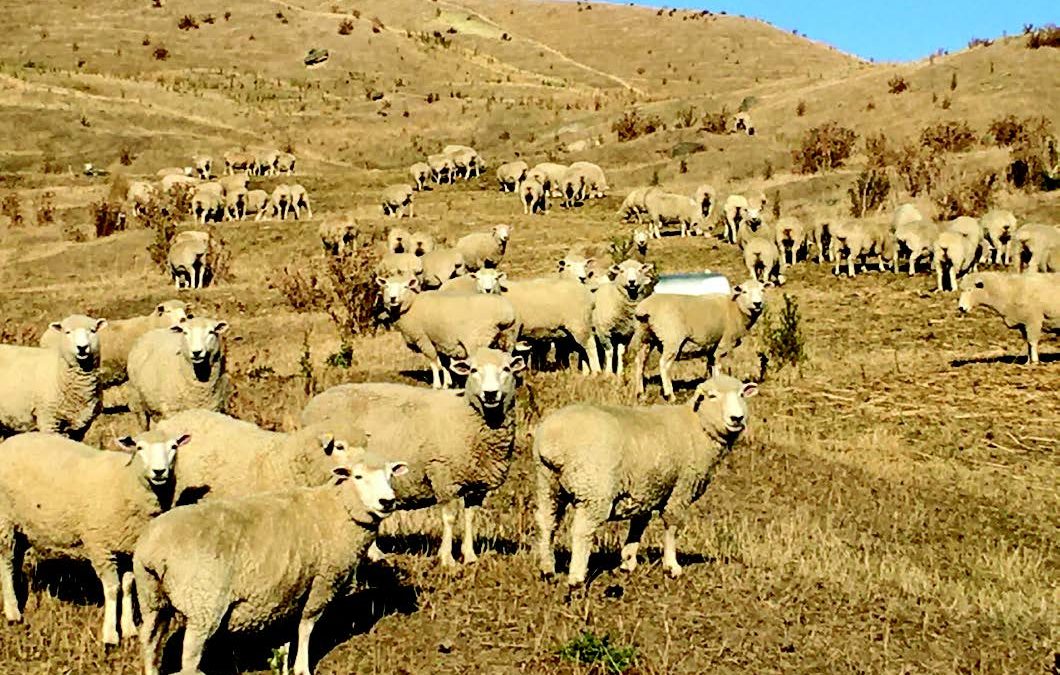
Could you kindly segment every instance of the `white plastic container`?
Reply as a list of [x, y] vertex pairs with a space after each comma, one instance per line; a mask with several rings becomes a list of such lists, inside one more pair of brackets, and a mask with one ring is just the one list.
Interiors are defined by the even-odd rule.
[[655, 287], [654, 293], [659, 294], [690, 295], [730, 295], [732, 286], [724, 275], [708, 271], [698, 272], [660, 275], [658, 282]]

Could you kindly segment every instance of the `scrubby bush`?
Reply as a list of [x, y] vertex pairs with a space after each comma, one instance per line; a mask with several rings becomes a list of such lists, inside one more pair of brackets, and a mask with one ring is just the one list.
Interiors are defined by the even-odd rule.
[[153, 226], [155, 236], [146, 248], [152, 261], [164, 272], [169, 272], [168, 258], [168, 254], [171, 242], [176, 233], [176, 227], [175, 222], [171, 219], [158, 219], [154, 221]]
[[156, 60], [163, 61], [167, 60], [169, 58], [170, 54], [167, 48], [163, 46], [157, 46], [153, 51], [153, 56]]
[[128, 146], [122, 146], [119, 151], [119, 161], [122, 166], [130, 166], [136, 158], [136, 154], [134, 150]]
[[971, 148], [976, 139], [975, 134], [965, 121], [949, 121], [928, 126], [923, 129], [920, 136], [920, 142], [921, 146], [936, 153], [963, 152]]
[[1036, 29], [1031, 28], [1027, 33], [1027, 40], [1026, 47], [1032, 49], [1038, 49], [1042, 47], [1047, 47], [1060, 48], [1060, 29], [1054, 24], [1050, 24]]
[[806, 132], [799, 146], [792, 152], [794, 167], [797, 172], [805, 174], [831, 170], [842, 166], [851, 155], [857, 136], [855, 132], [834, 122], [830, 122], [818, 127], [812, 128]]
[[351, 34], [354, 28], [354, 24], [352, 20], [346, 18], [339, 22], [338, 34], [343, 36]]
[[54, 192], [49, 191], [45, 191], [38, 197], [36, 210], [35, 212], [37, 226], [44, 226], [52, 224], [55, 219]]
[[977, 47], [987, 47], [993, 45], [993, 40], [982, 38], [975, 37], [970, 40], [967, 45], [969, 49], [973, 49]]
[[178, 29], [187, 31], [199, 28], [199, 24], [195, 18], [189, 15], [185, 15], [180, 19], [178, 21]]
[[761, 320], [763, 327], [763, 338], [765, 349], [765, 354], [770, 362], [775, 363], [780, 367], [786, 365], [797, 366], [806, 359], [805, 346], [805, 339], [801, 329], [801, 317], [797, 300], [786, 292], [783, 297], [784, 303], [776, 320], [767, 308]]
[[892, 94], [901, 94], [909, 89], [909, 85], [905, 78], [899, 75], [896, 75], [888, 80], [888, 91]]
[[24, 223], [24, 217], [22, 213], [22, 206], [21, 201], [17, 193], [13, 191], [6, 194], [0, 204], [0, 214], [4, 215], [8, 219], [10, 227], [14, 228], [21, 227]]
[[932, 196], [940, 220], [947, 220], [962, 216], [979, 216], [986, 212], [993, 204], [995, 192], [997, 188], [997, 173], [988, 170], [970, 176], [965, 172], [955, 174], [941, 185]]
[[96, 238], [106, 237], [126, 229], [126, 219], [120, 202], [115, 202], [104, 199], [91, 203], [90, 208]]
[[612, 124], [611, 130], [616, 133], [619, 141], [623, 142], [632, 140], [642, 136], [654, 133], [661, 128], [661, 120], [655, 116], [643, 116], [635, 109], [626, 112]]
[[691, 105], [686, 108], [678, 109], [675, 125], [676, 128], [690, 128], [695, 124], [696, 118], [696, 109], [694, 105]]
[[904, 146], [896, 153], [894, 165], [906, 191], [912, 196], [929, 193], [937, 184], [942, 167], [942, 161], [940, 157], [926, 150], [921, 146], [911, 143]]
[[701, 124], [701, 130], [713, 134], [726, 134], [728, 129], [728, 123], [730, 116], [730, 112], [723, 107], [721, 111], [712, 113], [704, 113]]
[[797, 104], [795, 110], [797, 117], [804, 117], [807, 107], [805, 101], [801, 100]]
[[636, 663], [636, 649], [635, 645], [619, 646], [614, 644], [610, 635], [599, 636], [594, 633], [587, 631], [557, 649], [558, 656], [563, 660], [593, 667], [590, 672], [601, 672], [611, 674], [620, 674], [634, 667]]
[[848, 195], [850, 202], [850, 212], [853, 217], [860, 218], [880, 209], [891, 190], [891, 184], [886, 169], [867, 167], [858, 174], [853, 185], [848, 190]]

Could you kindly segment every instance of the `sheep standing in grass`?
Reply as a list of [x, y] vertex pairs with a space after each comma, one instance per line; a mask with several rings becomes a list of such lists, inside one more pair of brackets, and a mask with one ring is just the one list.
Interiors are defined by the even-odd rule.
[[76, 440], [81, 439], [101, 410], [101, 387], [99, 379], [100, 345], [98, 333], [107, 324], [106, 320], [75, 314], [49, 326], [58, 334], [56, 345], [50, 348], [0, 345], [0, 379], [4, 384], [4, 394], [0, 399], [0, 437], [36, 430], [64, 434]]
[[642, 228], [635, 228], [632, 234], [632, 241], [637, 255], [644, 258], [647, 254], [650, 236], [650, 232], [646, 229]]
[[540, 181], [537, 176], [527, 178], [518, 184], [519, 197], [524, 209], [524, 215], [529, 215], [537, 213], [544, 214], [549, 210], [548, 192], [545, 187]]
[[279, 151], [274, 149], [256, 152], [255, 165], [255, 175], [262, 176], [274, 176], [276, 163], [279, 158]]
[[432, 179], [436, 184], [448, 183], [452, 183], [454, 179], [455, 167], [450, 157], [444, 154], [434, 154], [427, 157], [427, 163], [431, 170]]
[[372, 451], [386, 458], [403, 458], [409, 465], [409, 473], [393, 482], [398, 509], [415, 509], [441, 504], [443, 530], [439, 554], [441, 565], [455, 566], [452, 550], [456, 500], [463, 500], [464, 522], [461, 552], [464, 563], [475, 562], [473, 515], [486, 496], [503, 485], [513, 460], [516, 426], [516, 375], [525, 367], [521, 358], [491, 349], [479, 349], [466, 360], [452, 363], [453, 371], [468, 377], [463, 393], [430, 390], [398, 384], [350, 384], [333, 387], [311, 399], [302, 413], [302, 424], [311, 424], [338, 416], [352, 420], [370, 435]]
[[652, 190], [645, 195], [645, 203], [654, 239], [662, 237], [662, 226], [670, 224], [678, 224], [681, 229], [681, 236], [686, 237], [690, 231], [693, 235], [703, 230], [703, 218], [700, 203], [685, 195], [664, 192], [660, 190]]
[[957, 279], [972, 271], [978, 254], [977, 244], [959, 231], [947, 230], [940, 233], [935, 242], [933, 254], [933, 267], [935, 272], [938, 292], [949, 290], [957, 291]]
[[275, 164], [275, 170], [277, 174], [292, 175], [295, 173], [296, 157], [294, 154], [287, 152], [281, 152], [277, 157]]
[[286, 221], [287, 213], [293, 209], [291, 186], [284, 184], [279, 184], [274, 187], [269, 199], [269, 203], [268, 208], [264, 209], [258, 213], [255, 220], [259, 221], [268, 214], [270, 218], [278, 218]]
[[847, 275], [852, 278], [856, 273], [856, 262], [861, 259], [863, 267], [868, 256], [877, 255], [878, 270], [882, 272], [887, 262], [895, 260], [894, 247], [894, 240], [888, 223], [860, 222], [838, 223], [831, 228], [830, 255], [834, 262], [834, 274], [839, 277], [844, 257], [846, 259]]
[[1039, 363], [1038, 344], [1043, 331], [1060, 335], [1060, 273], [1043, 274], [1039, 273], [1017, 274], [994, 272], [970, 274], [962, 281], [958, 309], [964, 314], [980, 306], [987, 307], [1001, 317], [1007, 327], [1019, 330], [1027, 346], [1028, 364]]
[[907, 203], [899, 206], [895, 211], [892, 217], [891, 226], [892, 231], [896, 231], [903, 226], [913, 223], [922, 221], [925, 219], [915, 205]]
[[807, 242], [805, 229], [799, 219], [792, 217], [783, 217], [778, 220], [775, 227], [775, 243], [781, 254], [782, 262], [786, 265], [793, 265], [798, 261], [800, 252], [805, 252]]
[[511, 226], [507, 224], [497, 224], [489, 232], [474, 232], [460, 238], [454, 246], [463, 256], [467, 271], [476, 271], [484, 267], [497, 267], [505, 255], [511, 232]]
[[138, 340], [130, 351], [128, 363], [129, 387], [128, 397], [130, 411], [137, 415], [144, 429], [150, 428], [154, 419], [169, 416], [184, 410], [199, 408], [223, 412], [230, 392], [229, 378], [225, 371], [225, 354], [221, 336], [229, 328], [226, 322], [197, 317], [164, 329], [150, 331]]
[[212, 158], [208, 156], [203, 156], [194, 156], [192, 159], [195, 170], [201, 180], [209, 180], [212, 175]]
[[338, 256], [343, 254], [356, 242], [359, 231], [358, 224], [352, 215], [348, 213], [341, 213], [332, 215], [324, 218], [318, 227], [318, 233], [323, 247], [326, 253], [333, 256]]
[[226, 192], [225, 199], [225, 205], [224, 220], [244, 220], [247, 213], [247, 203], [249, 192], [244, 188], [237, 188]]
[[626, 197], [619, 210], [619, 218], [624, 221], [635, 220], [638, 224], [643, 223], [643, 217], [647, 215], [647, 206], [645, 202], [646, 197], [649, 191], [658, 190], [658, 188], [648, 187], [639, 187], [633, 189]]
[[449, 280], [460, 277], [467, 272], [462, 254], [455, 249], [444, 247], [438, 247], [420, 257], [421, 263], [422, 287], [426, 290], [437, 289]]
[[744, 132], [746, 135], [751, 136], [755, 135], [755, 126], [748, 112], [738, 112], [733, 119], [733, 127], [736, 132]]
[[723, 212], [725, 224], [725, 239], [730, 243], [736, 243], [742, 226], [749, 221], [761, 221], [761, 213], [759, 209], [753, 209], [745, 196], [731, 193], [726, 199], [723, 205]]
[[161, 179], [160, 184], [162, 192], [169, 194], [173, 193], [176, 186], [184, 186], [189, 189], [199, 182], [197, 178], [183, 175], [167, 175]]
[[429, 165], [424, 162], [417, 162], [412, 164], [409, 171], [413, 181], [414, 190], [420, 191], [425, 190], [431, 175], [431, 169]]
[[636, 350], [634, 384], [636, 394], [643, 394], [645, 387], [645, 366], [650, 353], [657, 349], [661, 351], [659, 365], [663, 396], [668, 399], [673, 398], [673, 385], [668, 372], [678, 358], [706, 356], [708, 375], [719, 375], [718, 361], [731, 354], [749, 332], [764, 310], [764, 286], [757, 281], [749, 280], [733, 287], [730, 297], [718, 295], [691, 296], [655, 294], [638, 303], [635, 312], [638, 324], [630, 349]]
[[639, 545], [653, 512], [658, 512], [664, 524], [663, 567], [675, 578], [683, 572], [676, 555], [676, 536], [689, 518], [691, 505], [703, 495], [721, 461], [728, 455], [749, 421], [746, 399], [757, 394], [757, 386], [721, 374], [699, 384], [689, 403], [636, 407], [589, 404], [573, 404], [547, 415], [535, 429], [533, 451], [537, 478], [535, 519], [538, 527], [537, 555], [540, 571], [549, 578], [556, 572], [552, 538], [567, 505], [573, 506], [568, 586], [585, 583], [594, 532], [607, 521], [630, 520], [629, 531], [621, 553], [623, 571], [635, 570]]
[[404, 253], [411, 252], [411, 234], [407, 229], [400, 227], [393, 227], [388, 230], [387, 237], [387, 253]]
[[1051, 260], [1055, 259], [1054, 251], [1060, 250], [1060, 229], [1051, 225], [1039, 224], [1025, 224], [1016, 231], [1014, 244], [1019, 271], [1038, 272], [1047, 271]]
[[[174, 460], [178, 450], [191, 438], [183, 431], [170, 437], [153, 431], [118, 441], [119, 446], [129, 452], [105, 452], [53, 434], [35, 433], [20, 434], [0, 444], [0, 570], [6, 619], [15, 623], [22, 620], [14, 587], [14, 573], [22, 568], [22, 547], [16, 545], [16, 537], [24, 538], [33, 548], [89, 561], [102, 585], [104, 602], [101, 641], [106, 646], [117, 645], [121, 638], [136, 635], [132, 605], [132, 574], [124, 567], [143, 528], [152, 518], [168, 508], [171, 504]], [[118, 604], [119, 588], [121, 593], [120, 625]]]
[[625, 352], [633, 337], [637, 325], [635, 310], [637, 304], [651, 294], [656, 281], [654, 265], [629, 259], [614, 265], [608, 271], [609, 281], [600, 285], [594, 292], [595, 296], [592, 312], [593, 331], [603, 353], [603, 370], [621, 375], [623, 371]]
[[195, 221], [200, 224], [204, 224], [209, 220], [219, 222], [223, 219], [225, 211], [225, 202], [224, 197], [211, 191], [205, 191], [200, 189], [193, 194], [190, 203], [190, 209]]
[[609, 190], [604, 172], [597, 164], [581, 161], [572, 163], [564, 174], [560, 182], [561, 192], [566, 202], [565, 206], [581, 203], [590, 198], [604, 198]]
[[501, 164], [496, 171], [496, 175], [501, 192], [516, 192], [520, 185], [526, 177], [529, 170], [529, 165], [524, 161], [518, 160]]
[[189, 288], [196, 289], [205, 287], [210, 282], [212, 275], [209, 258], [210, 240], [207, 232], [189, 230], [179, 233], [171, 242], [167, 257], [167, 261], [176, 290]]
[[817, 250], [817, 263], [822, 264], [826, 261], [833, 261], [831, 249], [832, 238], [832, 232], [834, 228], [834, 221], [830, 219], [817, 218], [815, 221], [812, 229], [810, 233], [810, 241]]
[[916, 265], [919, 260], [926, 258], [930, 261], [934, 253], [934, 246], [939, 234], [937, 225], [931, 221], [922, 220], [918, 221], [907, 222], [898, 226], [894, 233], [895, 250], [894, 272], [898, 272], [900, 268], [900, 259], [903, 252], [908, 254], [908, 276], [914, 276], [916, 269]]
[[744, 262], [749, 274], [755, 281], [759, 281], [768, 286], [775, 284], [779, 286], [785, 282], [785, 266], [783, 257], [775, 242], [763, 237], [752, 237], [744, 247]]
[[150, 183], [142, 181], [133, 181], [129, 183], [126, 192], [126, 202], [131, 212], [135, 216], [142, 216], [145, 208], [156, 198], [158, 193], [156, 188]]
[[971, 271], [977, 272], [979, 261], [983, 259], [987, 244], [982, 226], [979, 219], [963, 216], [943, 224], [939, 231], [950, 231], [958, 233], [964, 236], [968, 243], [968, 247], [972, 252], [970, 267]]
[[225, 174], [230, 175], [238, 171], [244, 171], [250, 173], [256, 172], [256, 158], [253, 153], [242, 151], [230, 151], [223, 154], [223, 159], [225, 166]]
[[301, 210], [304, 209], [307, 218], [312, 219], [312, 211], [307, 191], [301, 184], [293, 184], [290, 186], [291, 204], [296, 219], [301, 219]]
[[228, 500], [218, 500], [175, 509], [150, 523], [137, 543], [132, 560], [143, 618], [142, 651], [145, 675], [158, 675], [165, 644], [175, 620], [183, 620], [182, 673], [197, 673], [206, 641], [220, 628], [236, 633], [258, 631], [286, 618], [298, 618], [298, 639], [293, 675], [310, 675], [310, 640], [315, 624], [334, 599], [352, 590], [358, 566], [376, 536], [380, 521], [390, 512], [395, 496], [390, 482], [407, 471], [404, 462], [383, 461], [368, 452], [333, 470], [334, 479], [318, 487], [288, 489]]
[[536, 165], [528, 172], [527, 178], [536, 178], [545, 188], [550, 197], [556, 197], [560, 196], [560, 189], [565, 174], [569, 167], [566, 165], [549, 162], [544, 162]]
[[436, 247], [434, 238], [430, 233], [422, 231], [417, 231], [410, 235], [411, 252], [415, 255], [421, 257], [433, 251]]
[[399, 218], [406, 217], [413, 218], [413, 201], [414, 195], [413, 187], [407, 184], [391, 185], [385, 189], [381, 196], [381, 206], [383, 215]]
[[1015, 216], [1011, 211], [994, 209], [988, 212], [981, 219], [985, 237], [992, 249], [992, 264], [1006, 266], [1011, 265], [1013, 236], [1017, 229], [1017, 221]]
[[478, 156], [477, 152], [471, 148], [466, 146], [448, 146], [443, 150], [443, 154], [449, 158], [454, 168], [453, 173], [467, 180], [480, 174], [479, 164], [477, 160]]

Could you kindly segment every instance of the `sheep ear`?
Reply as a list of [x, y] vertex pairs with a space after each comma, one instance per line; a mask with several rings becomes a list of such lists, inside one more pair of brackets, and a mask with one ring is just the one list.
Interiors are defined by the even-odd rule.
[[621, 269], [617, 264], [614, 264], [608, 268], [608, 274], [612, 280], [617, 277]]
[[472, 272], [467, 275], [470, 278], [476, 280], [479, 278], [478, 272], [476, 271], [477, 272]]
[[753, 397], [757, 394], [759, 389], [757, 384], [753, 382], [745, 382], [741, 390], [741, 395], [745, 398], [749, 398]]
[[414, 276], [410, 278], [406, 285], [410, 290], [418, 290], [419, 286], [419, 280]]
[[496, 274], [496, 279], [498, 283], [505, 281], [507, 278], [507, 276], [505, 272], [500, 272]]
[[376, 284], [381, 287], [385, 287], [387, 285], [387, 281], [385, 278], [381, 277], [376, 277]]
[[558, 260], [558, 270], [562, 272], [565, 269], [566, 265], [566, 261], [565, 259], [562, 259]]
[[648, 274], [655, 272], [655, 267], [654, 263], [643, 263], [641, 269], [641, 271]]
[[696, 388], [690, 401], [693, 412], [698, 412], [703, 400], [707, 396], [702, 384], [696, 387]]
[[732, 287], [732, 297], [734, 300], [740, 296], [745, 290], [739, 285]]
[[470, 364], [464, 360], [460, 360], [451, 362], [449, 368], [453, 372], [462, 376], [466, 376], [470, 374], [471, 370]]
[[182, 447], [191, 441], [192, 437], [190, 434], [183, 434], [175, 440], [175, 447]]
[[220, 335], [226, 332], [229, 328], [229, 324], [225, 321], [219, 321], [215, 323], [212, 333], [213, 332]]
[[127, 451], [135, 451], [137, 447], [135, 440], [130, 436], [123, 436], [125, 437], [115, 438], [115, 444], [119, 449]]
[[54, 322], [49, 324], [49, 327], [54, 330], [60, 332], [62, 331], [62, 323], [60, 322]]
[[400, 476], [406, 474], [408, 470], [408, 465], [403, 462], [398, 462], [390, 464], [390, 476]]
[[526, 366], [525, 362], [522, 356], [513, 356], [509, 364], [512, 373], [516, 373], [520, 372], [524, 370]]
[[335, 440], [333, 435], [329, 433], [325, 433], [318, 436], [318, 441], [325, 455], [330, 456], [332, 455], [335, 448]]

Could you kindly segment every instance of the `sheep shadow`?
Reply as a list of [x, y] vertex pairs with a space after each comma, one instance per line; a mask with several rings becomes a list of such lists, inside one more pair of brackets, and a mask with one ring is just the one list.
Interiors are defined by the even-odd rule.
[[[406, 534], [381, 535], [376, 539], [381, 551], [388, 555], [414, 555], [428, 557], [434, 557], [438, 555], [440, 548], [440, 537], [423, 533], [410, 533]], [[476, 537], [475, 544], [475, 550], [480, 554], [491, 551], [501, 555], [512, 556], [519, 552], [520, 548], [517, 543], [509, 539]], [[458, 544], [454, 542], [453, 555], [459, 559], [459, 553]]]
[[[971, 365], [996, 364], [1019, 365], [1029, 365], [1027, 355], [1004, 354], [1006, 355], [974, 357], [950, 360], [950, 367], [963, 367]], [[1060, 352], [1055, 353], [1040, 353], [1039, 357], [1041, 364], [1060, 362]]]
[[20, 605], [24, 607], [29, 593], [44, 593], [63, 602], [81, 606], [101, 606], [103, 602], [101, 583], [90, 563], [84, 560], [61, 558], [34, 558], [27, 556], [26, 562], [23, 566], [24, 570], [28, 570], [28, 583], [21, 583], [16, 579], [16, 592]]
[[[619, 549], [595, 550], [590, 554], [586, 586], [591, 586], [597, 579], [606, 577], [611, 580], [619, 583], [627, 577], [621, 576], [615, 577], [620, 573], [621, 555]], [[677, 556], [679, 564], [684, 568], [691, 565], [714, 564], [718, 558], [697, 553], [686, 553], [678, 552]], [[662, 549], [657, 547], [646, 548], [642, 547], [638, 554], [638, 570], [648, 565], [655, 566], [662, 560]], [[571, 557], [569, 549], [557, 549], [555, 553], [557, 573], [568, 574]]]

